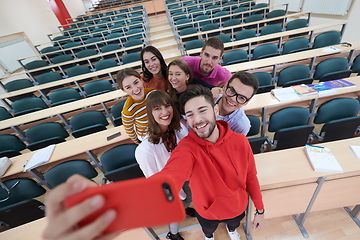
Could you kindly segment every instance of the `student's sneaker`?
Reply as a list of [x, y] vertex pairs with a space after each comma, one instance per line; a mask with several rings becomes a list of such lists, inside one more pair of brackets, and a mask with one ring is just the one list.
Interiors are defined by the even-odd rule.
[[240, 240], [240, 236], [238, 232], [235, 230], [232, 232], [231, 233], [226, 225], [226, 228], [231, 240]]
[[214, 237], [209, 238], [205, 236], [205, 240], [214, 240]]
[[184, 239], [179, 233], [175, 234], [173, 234], [170, 232], [169, 231], [166, 237], [167, 239], [174, 240], [184, 240]]

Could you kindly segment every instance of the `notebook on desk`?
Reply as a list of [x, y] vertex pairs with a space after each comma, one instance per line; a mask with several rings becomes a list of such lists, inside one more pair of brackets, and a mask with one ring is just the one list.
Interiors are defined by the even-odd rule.
[[49, 161], [52, 154], [56, 145], [54, 144], [53, 144], [34, 153], [28, 163], [25, 165], [24, 170], [25, 171], [27, 171], [35, 168]]
[[280, 88], [271, 90], [271, 94], [281, 102], [288, 101], [296, 100], [300, 99], [300, 96], [296, 93], [294, 89], [290, 87], [286, 87], [288, 88]]
[[314, 171], [325, 172], [342, 173], [344, 172], [342, 168], [336, 159], [331, 152], [329, 148], [322, 147], [318, 146], [306, 145], [305, 147], [305, 151], [312, 166], [314, 170]]

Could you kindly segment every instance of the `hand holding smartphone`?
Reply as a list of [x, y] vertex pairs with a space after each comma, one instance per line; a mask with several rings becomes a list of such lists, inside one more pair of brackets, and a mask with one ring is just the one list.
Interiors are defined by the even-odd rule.
[[175, 222], [179, 222], [183, 220], [185, 216], [184, 208], [182, 202], [179, 197], [178, 189], [174, 180], [170, 175], [160, 175], [155, 175], [150, 178], [140, 178], [113, 183], [101, 186], [88, 188], [80, 193], [71, 196], [65, 199], [64, 203], [67, 208], [74, 206], [88, 198], [97, 195], [102, 195], [106, 200], [104, 206], [81, 221], [78, 225], [83, 226], [90, 223], [105, 211], [109, 209], [114, 209], [117, 213], [117, 217], [103, 232], [108, 233], [141, 227], [148, 227], [167, 224]]

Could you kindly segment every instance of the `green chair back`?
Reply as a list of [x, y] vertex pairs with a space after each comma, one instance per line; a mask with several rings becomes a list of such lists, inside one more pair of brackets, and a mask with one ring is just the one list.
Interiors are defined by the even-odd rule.
[[104, 126], [106, 126], [109, 124], [106, 118], [102, 112], [96, 111], [87, 111], [79, 114], [78, 114], [70, 119], [70, 123], [72, 128], [75, 130], [79, 130], [93, 125], [100, 124]]
[[353, 73], [357, 73], [360, 74], [360, 55], [359, 55], [354, 59], [353, 64], [351, 68], [351, 69]]
[[79, 93], [76, 89], [71, 88], [67, 88], [65, 89], [61, 89], [56, 91], [49, 94], [49, 98], [51, 101], [51, 106], [55, 106], [66, 103], [82, 99]]
[[24, 150], [26, 147], [26, 145], [17, 137], [13, 135], [7, 134], [2, 134], [4, 135], [0, 135], [0, 157], [2, 157], [6, 156], [10, 158], [14, 156], [20, 155], [20, 151]]
[[328, 73], [340, 71], [348, 69], [347, 68], [348, 62], [346, 58], [333, 57], [335, 58], [331, 58], [324, 60], [317, 65], [316, 68], [314, 75], [314, 79], [317, 80], [319, 80], [323, 75]]
[[55, 81], [61, 80], [63, 79], [60, 73], [56, 72], [48, 72], [50, 73], [46, 73], [39, 75], [36, 79], [36, 81], [40, 84], [44, 84]]
[[280, 32], [282, 31], [282, 27], [280, 25], [276, 24], [270, 24], [272, 25], [268, 25], [262, 28], [260, 32], [261, 34], [262, 35], [266, 35]]
[[64, 54], [57, 56], [53, 58], [52, 57], [52, 62], [55, 64], [63, 63], [64, 62], [73, 60], [73, 57], [69, 55], [65, 55]]
[[4, 108], [4, 107], [0, 106], [0, 121], [14, 117]]
[[141, 60], [140, 55], [140, 53], [130, 53], [125, 55], [122, 57], [122, 61], [124, 65], [125, 64], [133, 62], [139, 61]]
[[234, 50], [227, 52], [223, 55], [223, 61], [224, 65], [227, 65], [239, 63], [246, 61], [248, 61], [248, 55], [246, 51], [241, 49], [237, 49], [235, 50]]
[[136, 163], [137, 163], [135, 157], [135, 152], [137, 145], [135, 144], [123, 144], [118, 146], [117, 146], [105, 152], [100, 158], [100, 160], [106, 170], [109, 171], [113, 170], [130, 165]]
[[347, 98], [336, 98], [321, 104], [317, 110], [316, 117], [315, 115], [314, 122], [315, 124], [319, 124], [326, 123], [333, 120], [338, 120], [344, 118], [353, 117], [358, 115], [360, 105], [358, 100], [357, 99]]
[[271, 81], [272, 77], [270, 73], [266, 72], [253, 72], [255, 73], [251, 73], [258, 79], [259, 83], [259, 87], [260, 86], [270, 85], [271, 83]]
[[29, 87], [33, 87], [34, 86], [32, 82], [28, 79], [18, 79], [9, 82], [5, 84], [5, 89], [9, 92], [10, 92], [22, 89]]
[[46, 123], [41, 123], [28, 129], [25, 133], [26, 137], [33, 143], [51, 138], [55, 137], [59, 137], [64, 139], [68, 137], [69, 135], [68, 133], [60, 123], [54, 122], [44, 122]]
[[326, 32], [322, 33], [315, 37], [314, 41], [313, 48], [320, 48], [337, 44], [339, 44], [341, 39], [341, 33], [337, 31], [328, 31], [330, 32]]
[[66, 74], [69, 76], [67, 77], [71, 77], [79, 75], [86, 74], [91, 72], [89, 67], [84, 65], [79, 65], [81, 66], [76, 66], [69, 68], [66, 72]]
[[295, 39], [291, 39], [284, 43], [283, 48], [283, 54], [287, 54], [310, 49], [309, 48], [309, 39], [307, 38], [293, 38]]
[[279, 72], [278, 77], [277, 86], [283, 86], [285, 83], [296, 80], [305, 79], [309, 77], [310, 71], [310, 67], [306, 65], [292, 65], [294, 66], [290, 66], [284, 69]]
[[48, 63], [46, 61], [42, 60], [35, 60], [31, 62], [30, 62], [26, 64], [25, 63], [25, 68], [26, 70], [30, 70], [43, 67], [48, 66]]
[[12, 107], [13, 108], [15, 112], [15, 116], [17, 116], [35, 111], [48, 108], [48, 107], [42, 99], [37, 97], [29, 97], [27, 98], [23, 98], [13, 102]]
[[80, 51], [76, 54], [78, 58], [83, 58], [91, 56], [97, 55], [97, 51], [93, 49], [86, 49], [81, 51]]
[[250, 136], [253, 136], [259, 134], [260, 130], [261, 121], [260, 120], [257, 116], [251, 115], [247, 115], [248, 118], [251, 124], [251, 126], [249, 132], [247, 134], [248, 138]]
[[185, 49], [188, 50], [194, 49], [197, 48], [202, 48], [205, 43], [205, 41], [201, 39], [197, 39], [199, 40], [192, 40], [186, 43], [185, 45]]
[[136, 29], [131, 29], [127, 31], [126, 35], [129, 40], [132, 39], [136, 39], [143, 38], [142, 31], [143, 33], [143, 29], [139, 28], [134, 28]]
[[86, 84], [84, 87], [84, 92], [85, 90], [86, 94], [88, 97], [96, 95], [103, 93], [109, 92], [113, 90], [111, 83], [107, 80], [96, 80]]
[[52, 168], [45, 172], [44, 177], [47, 182], [53, 187], [55, 187], [67, 181], [67, 179], [76, 174], [82, 175], [83, 176], [89, 179], [95, 178], [98, 174], [98, 173], [90, 163], [89, 161], [80, 159], [82, 160], [73, 160], [64, 162]]
[[0, 202], [0, 208], [3, 208], [12, 204], [13, 204], [26, 200], [38, 197], [46, 193], [46, 190], [42, 187], [37, 184], [38, 183], [33, 180], [28, 178], [13, 178], [15, 179], [10, 179], [3, 182], [6, 187], [9, 188], [13, 187], [10, 192], [10, 196], [3, 188], [0, 188], [0, 200], [9, 197], [6, 201]]
[[273, 18], [283, 16], [286, 14], [285, 10], [279, 9], [275, 10], [274, 10], [268, 13], [267, 16], [268, 20], [270, 18]]
[[299, 126], [306, 125], [310, 114], [309, 110], [305, 108], [299, 107], [288, 107], [279, 110], [271, 114], [270, 117], [269, 121], [268, 130], [270, 132], [276, 132], [280, 130], [281, 129], [295, 127]]
[[292, 30], [301, 28], [309, 26], [308, 25], [308, 23], [306, 19], [296, 19], [294, 20], [293, 20], [287, 23], [286, 28], [286, 30]]
[[121, 119], [122, 114], [122, 110], [124, 105], [126, 101], [122, 101], [118, 103], [111, 108], [111, 113], [114, 118], [114, 122], [116, 126], [118, 126], [122, 125], [122, 117]]
[[256, 33], [255, 30], [251, 29], [245, 29], [247, 30], [238, 31], [240, 32], [236, 33], [236, 37], [235, 35], [236, 40], [240, 40], [256, 37]]
[[256, 60], [262, 58], [274, 56], [279, 55], [278, 51], [278, 47], [277, 45], [273, 43], [268, 43], [270, 44], [263, 44], [259, 46], [256, 47], [253, 51], [253, 60]]
[[180, 32], [180, 36], [183, 36], [191, 34], [197, 33], [197, 32], [196, 28], [189, 27], [191, 28], [186, 28], [181, 30]]

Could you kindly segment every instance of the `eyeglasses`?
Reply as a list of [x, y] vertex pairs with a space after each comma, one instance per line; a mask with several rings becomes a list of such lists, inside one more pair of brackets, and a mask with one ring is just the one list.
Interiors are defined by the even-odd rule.
[[236, 101], [240, 104], [244, 104], [250, 100], [251, 99], [246, 97], [246, 96], [239, 94], [235, 91], [233, 87], [228, 85], [226, 88], [225, 93], [228, 97], [231, 97], [236, 96]]

